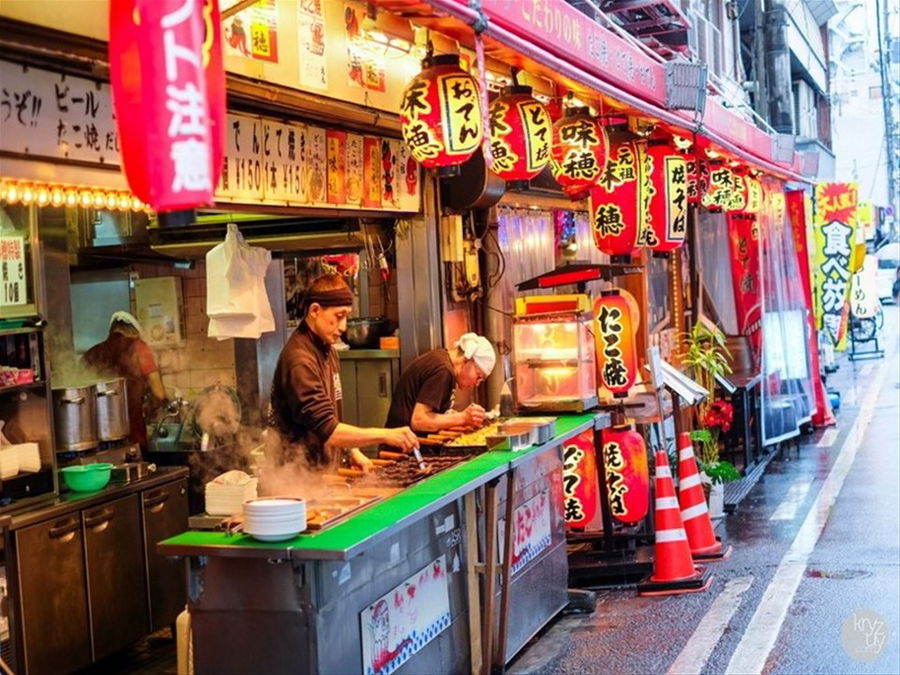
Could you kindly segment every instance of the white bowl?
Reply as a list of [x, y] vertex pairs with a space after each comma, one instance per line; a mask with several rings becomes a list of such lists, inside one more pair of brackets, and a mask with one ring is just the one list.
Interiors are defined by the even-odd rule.
[[305, 501], [301, 498], [295, 498], [277, 497], [267, 498], [260, 498], [252, 499], [244, 501], [244, 510], [250, 512], [267, 512], [273, 510], [305, 508]]
[[275, 542], [293, 539], [298, 533], [267, 534], [246, 532], [250, 536], [260, 541], [267, 542]]

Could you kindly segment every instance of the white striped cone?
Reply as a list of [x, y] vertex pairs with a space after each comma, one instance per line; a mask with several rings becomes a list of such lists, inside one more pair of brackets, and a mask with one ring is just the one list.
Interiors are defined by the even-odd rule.
[[692, 555], [716, 553], [722, 549], [722, 544], [715, 536], [708, 510], [689, 434], [682, 432], [679, 436], [679, 497], [681, 516]]
[[655, 543], [654, 572], [650, 578], [650, 582], [665, 582], [685, 580], [698, 576], [698, 572], [694, 566], [688, 541], [681, 519], [679, 504], [677, 500], [666, 453], [660, 450], [656, 455], [655, 496]]

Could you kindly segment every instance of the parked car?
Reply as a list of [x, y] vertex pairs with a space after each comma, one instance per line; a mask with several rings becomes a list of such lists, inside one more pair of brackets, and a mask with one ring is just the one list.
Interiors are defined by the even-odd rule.
[[878, 261], [877, 282], [878, 296], [882, 301], [897, 302], [897, 295], [895, 287], [900, 271], [900, 241], [886, 244], [877, 250], [874, 255]]

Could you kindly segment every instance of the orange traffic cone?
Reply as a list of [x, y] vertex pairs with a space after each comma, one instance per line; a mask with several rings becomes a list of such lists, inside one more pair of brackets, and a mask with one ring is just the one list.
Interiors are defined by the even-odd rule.
[[712, 561], [723, 560], [729, 556], [732, 550], [731, 544], [726, 546], [715, 536], [689, 434], [682, 432], [679, 436], [679, 500], [682, 520], [693, 558]]
[[638, 585], [638, 595], [662, 595], [703, 591], [709, 587], [712, 579], [705, 569], [694, 565], [686, 534], [682, 522], [666, 453], [661, 450], [656, 453], [655, 486], [655, 550], [653, 574]]

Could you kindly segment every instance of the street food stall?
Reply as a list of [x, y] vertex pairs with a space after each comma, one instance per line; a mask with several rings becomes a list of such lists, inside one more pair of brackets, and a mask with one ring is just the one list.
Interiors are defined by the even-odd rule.
[[[330, 496], [307, 508], [320, 511], [310, 520], [351, 505], [345, 516], [278, 543], [261, 542], [246, 534], [217, 531], [190, 531], [160, 543], [161, 553], [192, 557], [190, 610], [195, 671], [391, 672], [408, 661], [416, 672], [462, 672], [482, 663], [504, 664], [567, 603], [567, 571], [562, 503], [562, 445], [574, 436], [609, 423], [605, 414], [559, 415], [550, 440], [515, 451], [486, 450], [474, 455], [465, 436], [454, 445], [426, 448], [425, 463], [451, 466], [402, 488], [396, 487], [419, 477], [410, 459], [384, 466], [392, 488], [379, 488], [378, 470], [374, 480], [357, 478], [329, 487]], [[478, 585], [483, 569], [485, 593], [479, 600]]]

